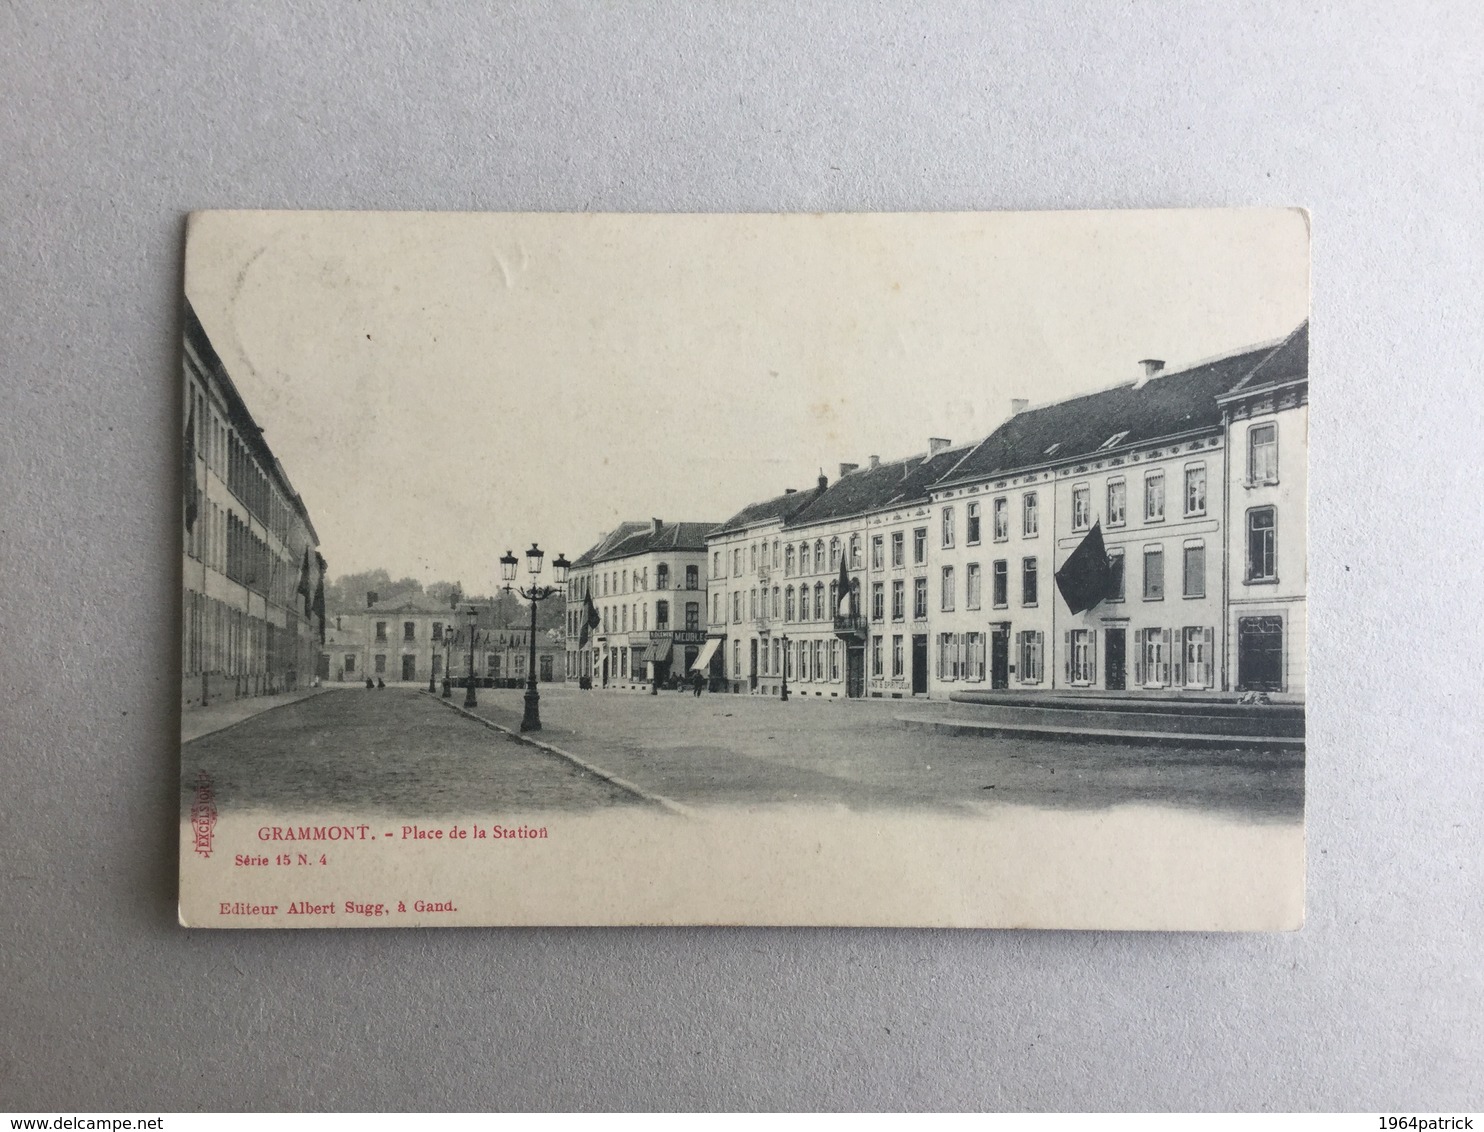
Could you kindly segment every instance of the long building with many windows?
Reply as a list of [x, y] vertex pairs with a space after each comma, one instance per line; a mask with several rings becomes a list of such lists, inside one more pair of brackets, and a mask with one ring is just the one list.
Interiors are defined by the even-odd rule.
[[187, 302], [183, 349], [183, 539], [182, 706], [190, 708], [237, 697], [287, 692], [305, 685], [316, 675], [324, 626], [324, 560], [318, 552], [318, 537], [305, 506], [246, 405], [196, 315]]

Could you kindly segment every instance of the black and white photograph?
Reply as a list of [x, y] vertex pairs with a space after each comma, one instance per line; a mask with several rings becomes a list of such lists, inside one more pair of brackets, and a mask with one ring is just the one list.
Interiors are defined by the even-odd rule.
[[1301, 209], [1102, 212], [748, 215], [202, 212], [188, 223], [182, 312], [181, 922], [193, 928], [702, 923], [1292, 931], [1303, 924], [1310, 222]]

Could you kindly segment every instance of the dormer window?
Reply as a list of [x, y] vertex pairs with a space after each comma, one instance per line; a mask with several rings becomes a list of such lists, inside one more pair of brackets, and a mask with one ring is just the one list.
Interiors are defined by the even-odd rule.
[[1099, 451], [1108, 450], [1115, 447], [1123, 441], [1129, 434], [1127, 430], [1112, 435], [1099, 446]]
[[1061, 442], [1055, 442], [1046, 448], [1043, 454], [1047, 456], [1052, 456], [1058, 451], [1061, 446]]

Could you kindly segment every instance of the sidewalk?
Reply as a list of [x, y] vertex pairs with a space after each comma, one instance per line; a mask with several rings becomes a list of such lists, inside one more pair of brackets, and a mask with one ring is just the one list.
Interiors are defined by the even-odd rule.
[[183, 744], [234, 725], [271, 709], [341, 688], [354, 689], [362, 687], [358, 684], [323, 686], [274, 695], [246, 697], [182, 711], [181, 724], [181, 740]]

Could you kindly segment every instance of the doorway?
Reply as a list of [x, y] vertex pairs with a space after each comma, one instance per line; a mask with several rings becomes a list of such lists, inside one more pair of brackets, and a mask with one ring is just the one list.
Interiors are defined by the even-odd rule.
[[928, 638], [926, 634], [914, 634], [912, 638], [912, 693], [917, 694], [926, 694], [928, 687]]
[[751, 691], [756, 691], [758, 684], [758, 638], [750, 638], [750, 650], [749, 686]]
[[1105, 678], [1107, 690], [1117, 690], [1121, 691], [1126, 689], [1126, 630], [1121, 627], [1110, 627], [1105, 630]]
[[1283, 622], [1281, 616], [1260, 616], [1238, 618], [1238, 662], [1237, 691], [1281, 691], [1283, 686]]
[[863, 645], [848, 645], [846, 651], [846, 694], [848, 698], [863, 698], [865, 693], [865, 651]]
[[416, 681], [416, 657], [413, 655], [403, 655], [401, 659], [401, 679], [404, 681]]
[[991, 633], [991, 690], [1008, 690], [1008, 650], [1009, 632], [1007, 626], [996, 626]]

